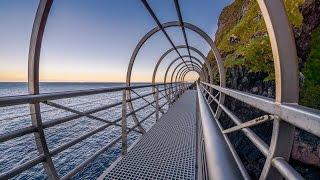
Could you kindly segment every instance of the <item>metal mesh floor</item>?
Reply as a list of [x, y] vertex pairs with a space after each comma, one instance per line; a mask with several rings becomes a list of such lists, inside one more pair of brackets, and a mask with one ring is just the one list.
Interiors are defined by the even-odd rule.
[[104, 179], [174, 179], [195, 179], [196, 173], [195, 164], [196, 166], [196, 91], [190, 90], [183, 94], [180, 98], [160, 119], [146, 134], [142, 136], [139, 142], [129, 151], [127, 155], [123, 158], [107, 172], [103, 174]]

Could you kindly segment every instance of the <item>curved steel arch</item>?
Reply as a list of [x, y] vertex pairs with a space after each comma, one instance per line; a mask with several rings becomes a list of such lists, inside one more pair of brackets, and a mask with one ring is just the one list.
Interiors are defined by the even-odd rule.
[[[180, 80], [181, 79], [177, 79], [177, 78], [179, 74], [179, 71], [178, 72], [178, 73], [175, 74], [176, 70], [182, 65], [181, 63], [177, 65], [173, 71], [171, 75], [170, 82], [171, 85], [173, 83], [173, 79], [174, 75], [176, 75], [174, 80], [176, 81], [174, 82], [179, 82]], [[197, 66], [199, 71], [199, 75], [202, 80], [205, 80], [206, 82], [206, 79], [203, 79], [202, 78], [201, 74], [203, 74], [204, 78], [205, 78], [206, 75], [204, 69], [203, 71], [203, 66], [199, 67], [200, 66]], [[185, 66], [183, 66], [179, 69], [180, 70]]]
[[[195, 68], [193, 69], [189, 69], [184, 63], [183, 66], [179, 69], [182, 70], [185, 72], [186, 71], [193, 71], [198, 73], [200, 78], [201, 75], [201, 72], [203, 72], [202, 69], [199, 68], [195, 66]], [[178, 73], [175, 78], [176, 80], [175, 79], [176, 84], [178, 82], [182, 83], [180, 82], [185, 82], [181, 79], [178, 81], [177, 82]], [[181, 84], [179, 84], [179, 87], [176, 86], [176, 92], [178, 92], [178, 87], [180, 90], [181, 88], [180, 89]], [[172, 81], [171, 82], [172, 84]]]
[[[152, 84], [155, 84], [155, 79], [157, 71], [159, 67], [159, 66], [163, 60], [167, 55], [175, 50], [175, 49], [175, 48], [171, 48], [165, 52], [158, 60], [153, 72], [152, 80]], [[205, 57], [201, 51], [194, 47], [189, 45], [189, 48], [191, 50], [195, 52], [200, 56], [201, 56], [205, 63], [209, 68], [207, 69], [212, 69], [209, 60]], [[205, 81], [209, 83], [213, 83], [214, 75], [213, 77], [213, 72], [208, 70], [208, 71], [204, 73], [207, 74], [209, 73], [209, 80], [208, 82], [207, 77]], [[176, 46], [176, 48], [176, 49], [187, 48], [188, 48], [188, 46], [184, 45], [178, 45], [180, 46]], [[169, 97], [167, 92], [166, 90], [166, 94], [167, 98]], [[153, 87], [153, 92], [155, 92], [155, 87]], [[204, 69], [205, 71], [207, 70], [205, 69]], [[171, 90], [170, 88], [169, 91]]]
[[[171, 79], [170, 80], [172, 81], [170, 81], [172, 84], [173, 77], [178, 67], [179, 67], [183, 64], [181, 63], [180, 63], [177, 65], [176, 66], [173, 71], [171, 75]], [[168, 72], [170, 68], [175, 61], [172, 61], [172, 64], [169, 65], [171, 66], [168, 66], [166, 73], [164, 77], [164, 81], [167, 77], [167, 72]], [[198, 65], [200, 66], [198, 66], [200, 70], [201, 69], [202, 72], [205, 73], [203, 69], [203, 63], [202, 65], [201, 63], [202, 66]], [[200, 60], [192, 56], [192, 58], [195, 58], [193, 59], [200, 63], [202, 62], [198, 61]]]
[[[197, 68], [197, 70], [200, 76], [202, 76], [200, 75], [204, 72], [203, 71], [200, 67], [195, 65], [195, 68]], [[176, 74], [175, 82], [180, 82], [183, 80], [176, 77], [178, 77], [178, 74]], [[173, 81], [173, 75], [172, 77], [171, 84]]]
[[[177, 81], [184, 81], [185, 72], [186, 73], [192, 71], [192, 70], [187, 71], [189, 70], [184, 67], [180, 68], [183, 70], [181, 72], [178, 76], [178, 73], [176, 77]], [[197, 73], [199, 74], [199, 78], [200, 76], [201, 71], [200, 73], [198, 69]]]
[[[210, 46], [212, 51], [213, 51], [218, 68], [219, 72], [220, 84], [221, 87], [225, 87], [225, 73], [222, 60], [218, 50], [209, 35], [206, 34], [206, 33], [196, 26], [185, 22], [181, 25], [188, 29], [196, 33], [202, 37]], [[148, 32], [139, 42], [135, 48], [131, 57], [130, 60], [127, 72], [126, 81], [126, 85], [130, 87], [131, 81], [132, 68], [135, 61], [137, 55], [139, 51], [144, 44], [150, 37], [162, 29], [158, 26]], [[172, 21], [174, 22], [169, 22], [162, 24], [161, 23], [161, 27], [165, 29], [171, 27], [177, 27], [181, 26], [180, 22], [178, 21]], [[222, 105], [224, 102], [225, 96], [222, 92], [221, 94], [220, 92], [219, 101]], [[221, 109], [219, 108], [218, 107], [215, 116], [219, 117], [221, 113]], [[134, 110], [131, 102], [128, 102], [130, 110]], [[131, 94], [132, 93], [128, 92], [128, 97], [131, 98]], [[136, 116], [134, 115], [135, 122], [137, 122]]]
[[[166, 89], [167, 86], [166, 84], [167, 80], [167, 75], [171, 67], [174, 63], [180, 59], [180, 57], [179, 57], [175, 59], [169, 64], [169, 65], [166, 70], [164, 77], [164, 85]], [[198, 66], [202, 67], [203, 65], [200, 60], [192, 56], [190, 57], [195, 60], [196, 60], [196, 63], [197, 61], [200, 65]], [[171, 85], [170, 83], [171, 88], [169, 89], [172, 89], [172, 77], [175, 71], [176, 70], [174, 70], [171, 76]], [[167, 97], [170, 97], [168, 94], [168, 93], [167, 89], [165, 92]], [[184, 55], [186, 56], [181, 56], [184, 57], [189, 57], [189, 55]], [[181, 65], [181, 62], [178, 66], [177, 64], [177, 67]], [[167, 100], [171, 101], [171, 99], [170, 98]], [[192, 63], [194, 63], [193, 61]], [[169, 93], [170, 95], [170, 92]]]
[[[155, 83], [155, 79], [158, 68], [164, 58], [170, 53], [176, 49], [172, 48], [168, 50], [158, 59], [160, 60], [158, 60], [153, 72], [152, 81], [153, 85]], [[203, 53], [196, 48], [192, 46], [189, 45], [189, 49], [195, 52], [200, 56], [202, 57], [206, 64], [209, 69], [211, 69], [211, 65], [209, 61], [203, 54]], [[183, 48], [188, 48], [188, 46], [184, 45], [180, 45], [175, 47], [178, 49]], [[210, 83], [214, 82], [212, 81], [213, 79], [213, 75], [212, 71], [209, 71], [210, 75], [210, 80], [211, 78]]]
[[[180, 77], [182, 73], [178, 74], [176, 74], [175, 78], [175, 82], [183, 82], [183, 79], [181, 78]], [[197, 73], [199, 74], [199, 78], [201, 78], [203, 71], [203, 70], [198, 67], [196, 67]], [[186, 70], [186, 67], [185, 66], [182, 66], [180, 70], [184, 70], [182, 71]]]
[[[215, 56], [217, 63], [220, 75], [220, 86], [224, 87], [225, 85], [225, 74], [222, 60], [218, 50], [214, 44], [211, 38], [206, 33], [196, 26], [189, 23], [184, 22], [183, 25], [186, 28], [191, 30], [201, 36], [210, 46]], [[140, 40], [135, 49], [130, 59], [130, 60], [127, 72], [127, 76], [126, 81], [127, 85], [130, 85], [131, 81], [130, 82], [131, 78], [132, 69], [135, 59], [139, 51], [146, 41], [153, 35], [157, 32], [161, 30], [158, 26], [149, 31], [141, 40]], [[182, 25], [177, 21], [172, 21], [174, 22], [169, 22], [162, 24], [162, 27], [165, 28], [174, 27], [178, 27]]]
[[[177, 58], [173, 60], [169, 65], [166, 70], [164, 77], [164, 83], [166, 83], [167, 76], [170, 69], [172, 65], [180, 59], [181, 58]], [[198, 65], [199, 65], [202, 69], [203, 65], [200, 60], [193, 56], [190, 57], [195, 60], [195, 61], [199, 63]], [[172, 73], [172, 77], [174, 73], [176, 68], [181, 65], [181, 63], [177, 65]], [[185, 55], [187, 56], [182, 56], [185, 57], [189, 57], [189, 55]], [[172, 79], [171, 77], [171, 81], [172, 83]]]
[[[28, 88], [29, 94], [39, 94], [39, 67], [41, 46], [44, 32], [49, 13], [52, 6], [53, 0], [40, 0], [33, 26], [30, 42], [28, 60]], [[58, 179], [59, 177], [57, 172], [54, 166], [52, 159], [50, 155], [42, 125], [41, 111], [39, 102], [34, 104], [30, 104], [30, 111], [32, 123], [33, 126], [37, 127], [37, 132], [34, 132], [35, 140], [37, 148], [39, 155], [44, 155], [46, 159], [42, 163], [47, 174], [50, 179]]]
[[[175, 82], [180, 81], [182, 80], [179, 78], [183, 70], [184, 72], [185, 68], [183, 65], [181, 68], [180, 66], [180, 68], [176, 74], [175, 78]], [[201, 74], [198, 75], [201, 77]]]
[[175, 81], [183, 81], [183, 78], [182, 78], [185, 72], [186, 74], [187, 70], [184, 66], [182, 67], [181, 67], [180, 71], [181, 69], [181, 73], [176, 75], [175, 77]]
[[[187, 82], [185, 81], [185, 77], [189, 72], [193, 72], [191, 69], [190, 71], [189, 71], [186, 73], [184, 75], [179, 81], [183, 82]], [[201, 75], [199, 74], [202, 74], [196, 71], [193, 71], [196, 72], [197, 72], [199, 76], [199, 79]]]
[[[279, 1], [257, 0], [263, 16], [270, 39], [273, 55], [275, 72], [276, 92], [276, 102], [280, 103], [298, 103], [299, 97], [299, 86], [298, 61], [296, 47], [292, 29], [288, 19], [283, 1]], [[283, 121], [274, 121], [273, 131], [268, 155], [262, 172], [260, 178], [264, 179], [268, 178], [273, 179], [280, 179], [281, 175], [272, 165], [272, 159], [277, 156], [284, 157], [285, 160], [289, 160], [291, 149], [293, 142], [294, 133], [295, 127]]]
[[[193, 71], [188, 71], [184, 73], [181, 77], [181, 81], [186, 81], [184, 80], [186, 76], [189, 72], [191, 72]], [[200, 77], [200, 76], [199, 75], [199, 77]]]
[[[201, 72], [202, 70], [202, 65], [201, 61], [197, 60], [199, 59], [194, 59], [195, 61], [199, 63], [199, 64], [196, 63], [192, 61], [185, 61], [185, 63], [183, 61], [182, 64], [183, 64], [188, 68], [186, 65], [188, 65], [187, 62], [192, 64], [190, 65], [192, 65], [196, 66]], [[176, 59], [172, 61], [170, 65], [168, 67], [165, 74], [164, 79], [164, 85], [166, 89], [167, 87], [166, 83], [167, 78], [167, 74], [168, 74], [170, 68], [174, 63], [175, 62], [181, 58], [176, 58]], [[171, 80], [170, 83], [169, 94], [167, 90], [165, 90], [165, 94], [169, 102], [170, 101], [171, 103], [170, 94], [171, 94], [170, 90], [173, 89], [172, 84], [172, 78], [174, 71], [173, 72], [171, 76]], [[185, 57], [189, 57], [187, 54]], [[178, 65], [179, 67], [181, 64], [181, 63]], [[193, 58], [192, 56], [191, 58]], [[193, 68], [195, 68], [194, 66]]]

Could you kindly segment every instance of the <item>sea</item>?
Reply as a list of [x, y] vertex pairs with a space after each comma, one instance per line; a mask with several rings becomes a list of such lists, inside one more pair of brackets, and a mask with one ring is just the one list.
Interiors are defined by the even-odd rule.
[[[111, 126], [52, 157], [52, 160], [59, 176], [62, 177], [80, 164], [96, 152], [121, 135], [121, 129], [115, 126]], [[29, 134], [4, 142], [0, 143], [0, 174], [12, 169], [38, 156], [34, 134]], [[44, 132], [47, 144], [50, 151], [87, 133], [102, 126], [106, 123], [85, 117], [82, 117], [45, 129]], [[4, 107], [0, 107], [0, 136], [6, 133], [32, 125], [28, 104]], [[60, 104], [78, 111], [84, 111], [105, 105], [121, 101], [122, 97], [122, 92], [110, 92], [101, 94], [55, 100], [53, 102]], [[103, 153], [74, 177], [74, 179], [94, 179], [98, 177], [118, 158], [121, 152], [121, 141], [114, 146]], [[56, 82], [46, 82], [40, 84], [40, 92], [44, 93], [103, 88], [119, 86], [124, 86], [124, 83], [78, 83]], [[28, 94], [27, 83], [15, 82], [0, 83], [0, 97], [23, 95]], [[41, 117], [43, 122], [53, 121], [74, 113], [52, 107], [45, 104], [41, 104]], [[14, 177], [13, 179], [48, 179], [42, 164], [38, 164]], [[92, 115], [109, 121], [113, 121], [121, 116], [121, 105], [113, 108], [92, 114]], [[152, 106], [148, 106], [136, 114], [140, 120], [155, 110]], [[149, 96], [144, 99], [133, 101], [133, 105], [135, 109], [147, 104], [147, 101], [153, 101], [153, 97]], [[147, 120], [141, 125], [147, 130], [150, 129], [155, 122], [155, 114]], [[138, 139], [140, 134], [133, 131], [128, 136], [128, 145], [130, 145]], [[135, 91], [139, 94], [145, 94], [151, 92], [151, 88], [142, 88]], [[132, 118], [128, 117], [128, 124], [129, 128], [134, 125]], [[160, 104], [166, 103], [164, 97], [160, 102]], [[164, 105], [164, 109], [169, 108]]]

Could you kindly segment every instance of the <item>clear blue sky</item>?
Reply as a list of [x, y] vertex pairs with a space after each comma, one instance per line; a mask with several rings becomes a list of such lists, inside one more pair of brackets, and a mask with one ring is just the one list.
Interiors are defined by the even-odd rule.
[[[156, 25], [144, 7], [140, 0], [55, 0], [48, 19], [42, 47], [40, 67], [40, 80], [46, 81], [124, 81], [130, 57], [135, 46], [143, 35]], [[0, 7], [0, 81], [27, 81], [27, 61], [29, 41], [34, 17], [39, 0], [0, 0]], [[182, 15], [184, 20], [200, 27], [213, 38], [216, 30], [218, 17], [223, 7], [231, 3], [231, 0], [180, 0]], [[149, 81], [157, 59], [171, 46], [162, 33], [158, 33], [147, 42], [138, 55], [134, 70], [134, 81]], [[154, 10], [162, 23], [177, 20], [173, 0], [149, 0], [150, 5]], [[209, 48], [203, 40], [191, 31], [187, 31], [189, 44], [202, 50], [204, 54], [208, 54]], [[167, 30], [176, 45], [185, 44], [180, 28], [171, 28]], [[164, 67], [178, 54], [172, 53], [165, 60], [158, 76], [160, 80], [164, 73]], [[186, 51], [181, 50], [181, 54], [186, 54]]]

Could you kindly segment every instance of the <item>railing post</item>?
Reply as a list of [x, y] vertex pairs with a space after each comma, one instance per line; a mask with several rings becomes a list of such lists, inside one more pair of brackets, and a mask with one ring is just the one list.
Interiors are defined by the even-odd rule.
[[159, 103], [159, 90], [157, 85], [156, 88], [156, 121], [160, 120], [159, 119], [159, 112], [160, 108]]
[[[170, 83], [167, 89], [167, 86], [165, 86], [166, 90], [165, 88], [165, 94], [168, 90], [168, 93], [169, 91], [167, 99], [169, 103], [168, 105], [170, 106], [171, 104], [171, 88], [172, 84]], [[167, 94], [166, 93], [166, 95], [167, 95]]]
[[170, 99], [169, 97], [170, 102], [169, 105], [171, 106], [173, 102], [174, 98], [174, 93], [175, 93], [173, 88], [174, 88], [171, 82], [171, 86], [168, 88], [170, 88], [169, 91], [170, 94], [169, 95]]
[[178, 82], [177, 95], [177, 97], [180, 97], [181, 89], [181, 84], [182, 83]]
[[176, 100], [178, 98], [179, 94], [179, 90], [180, 86], [179, 88], [180, 84], [178, 83], [177, 83], [175, 95], [176, 95], [175, 98]]
[[126, 115], [127, 113], [127, 89], [125, 89], [123, 90], [122, 105], [122, 151], [122, 155], [126, 155], [127, 153], [127, 131], [126, 133], [127, 127], [127, 119]]

